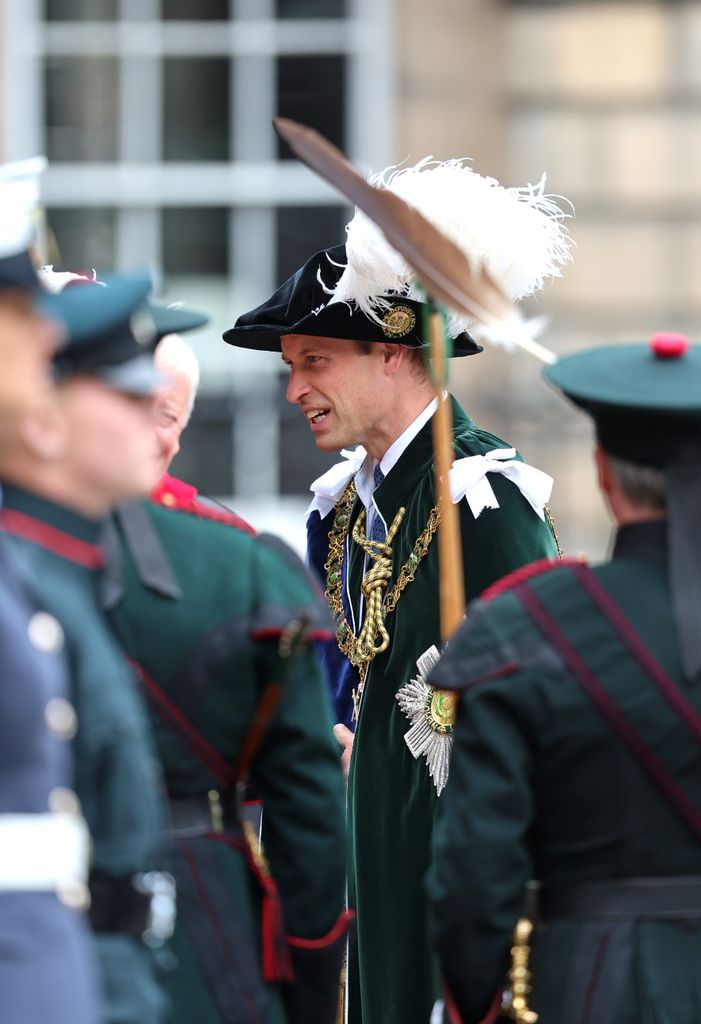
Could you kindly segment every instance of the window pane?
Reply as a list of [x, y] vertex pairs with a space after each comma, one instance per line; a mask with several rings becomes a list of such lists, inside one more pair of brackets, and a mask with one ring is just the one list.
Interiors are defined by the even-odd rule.
[[234, 402], [230, 397], [200, 394], [196, 401], [191, 421], [182, 436], [180, 452], [174, 461], [171, 471], [173, 475], [196, 487], [203, 495], [216, 496], [225, 496], [233, 494], [233, 454], [232, 427], [234, 415]]
[[229, 20], [230, 10], [229, 0], [162, 0], [162, 20]]
[[347, 0], [277, 0], [277, 17], [282, 18], [336, 18], [346, 16]]
[[50, 254], [50, 262], [54, 261], [54, 269], [76, 272], [96, 270], [99, 277], [114, 270], [116, 262], [116, 213], [114, 209], [84, 207], [48, 209], [47, 214], [48, 223], [56, 242], [57, 251]]
[[308, 495], [310, 483], [338, 460], [338, 454], [319, 451], [315, 444], [308, 423], [298, 407], [288, 402], [285, 395], [288, 382], [288, 374], [284, 373], [280, 375], [280, 394], [279, 398], [280, 422], [279, 486], [281, 495]]
[[[291, 118], [314, 127], [337, 146], [344, 148], [345, 132], [346, 58], [339, 56], [287, 56], [277, 59], [277, 111], [280, 116]], [[278, 141], [278, 155], [283, 159], [291, 159], [292, 155], [284, 142]]]
[[117, 0], [45, 0], [45, 18], [49, 21], [82, 20], [116, 20], [118, 15], [117, 6]]
[[224, 208], [199, 207], [195, 208], [170, 207], [162, 210], [163, 265], [166, 275], [226, 275], [228, 271], [228, 210]]
[[347, 207], [326, 206], [305, 207], [279, 207], [276, 212], [276, 236], [277, 240], [276, 259], [276, 280], [280, 283], [285, 280], [309, 259], [317, 251], [335, 245], [341, 244], [345, 239], [344, 227], [351, 217]]
[[227, 160], [229, 156], [229, 113], [230, 61], [225, 58], [165, 58], [164, 63], [164, 127], [163, 152], [165, 161], [180, 161]]
[[45, 68], [45, 106], [47, 154], [51, 161], [110, 161], [116, 159], [116, 143], [118, 112], [117, 87], [117, 64], [115, 59], [102, 57], [48, 57]]

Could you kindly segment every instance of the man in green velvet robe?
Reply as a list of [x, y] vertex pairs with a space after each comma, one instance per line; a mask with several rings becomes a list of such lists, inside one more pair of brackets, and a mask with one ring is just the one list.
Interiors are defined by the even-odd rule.
[[[438, 550], [431, 421], [438, 400], [423, 358], [425, 305], [398, 257], [358, 213], [348, 228], [347, 244], [316, 254], [261, 307], [241, 317], [224, 338], [233, 345], [280, 351], [291, 373], [287, 396], [307, 418], [317, 446], [327, 452], [359, 445], [311, 487], [314, 493], [308, 524], [308, 558], [322, 581], [337, 624], [337, 647], [326, 648], [325, 657], [336, 713], [336, 733], [349, 766], [348, 805], [350, 836], [349, 906], [357, 912], [357, 925], [348, 956], [348, 1019], [351, 1024], [427, 1024], [439, 986], [429, 935], [423, 879], [428, 866], [432, 831], [448, 769], [453, 714], [440, 693], [431, 693], [424, 679], [440, 644]], [[454, 401], [454, 458], [450, 489], [460, 512], [466, 593], [471, 598], [504, 573], [532, 560], [558, 554], [544, 508], [552, 481], [527, 465], [504, 442], [480, 429]], [[479, 201], [495, 199], [489, 184], [465, 168], [451, 164], [406, 169], [383, 186], [394, 188], [455, 239], [463, 229], [471, 240], [464, 248], [479, 255], [508, 291], [510, 284], [499, 271], [508, 261], [514, 235], [490, 238], [490, 230], [476, 224]], [[448, 321], [454, 356], [481, 352], [458, 316]], [[535, 251], [522, 293], [533, 289], [558, 263], [550, 251], [545, 265]], [[528, 208], [529, 228], [547, 232], [555, 226], [535, 205]], [[502, 213], [518, 234], [519, 200], [509, 195]]]
[[541, 883], [535, 936], [532, 945], [530, 1006], [542, 1024], [576, 1021], [586, 1024], [695, 1024], [701, 1013], [701, 630], [701, 567], [697, 526], [701, 495], [701, 346], [689, 347], [680, 336], [661, 335], [647, 345], [613, 346], [566, 357], [546, 371], [553, 383], [594, 417], [597, 426], [599, 483], [618, 528], [611, 562], [590, 570], [581, 561], [519, 574], [496, 585], [471, 611], [430, 680], [460, 693], [452, 766], [430, 879], [437, 945], [448, 990], [450, 1023], [476, 1024], [500, 1001], [515, 924], [526, 910], [526, 885], [533, 878]]

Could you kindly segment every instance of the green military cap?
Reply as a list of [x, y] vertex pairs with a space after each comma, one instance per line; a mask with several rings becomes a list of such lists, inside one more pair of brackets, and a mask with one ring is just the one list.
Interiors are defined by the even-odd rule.
[[[153, 284], [149, 274], [142, 272], [129, 275], [115, 275], [100, 282], [80, 275], [64, 275], [72, 279], [62, 283], [59, 295], [47, 293], [45, 303], [46, 313], [62, 321], [68, 341], [54, 357], [54, 377], [59, 380], [79, 374], [90, 374], [98, 377], [117, 390], [136, 395], [151, 395], [162, 379], [153, 362], [153, 349], [161, 338], [172, 333], [184, 333], [206, 325], [208, 316], [178, 304], [164, 305], [147, 301]], [[47, 283], [47, 275], [41, 271], [42, 282]]]
[[565, 357], [543, 371], [548, 380], [594, 419], [599, 444], [606, 453], [635, 464], [656, 468], [664, 474], [668, 525], [668, 559], [670, 590], [679, 640], [681, 661], [689, 679], [701, 673], [701, 549], [698, 540], [697, 520], [701, 506], [701, 345], [691, 345], [685, 336], [668, 332], [654, 335], [648, 344], [632, 344], [595, 348]]
[[206, 314], [178, 303], [165, 305], [160, 303], [150, 302], [147, 306], [155, 327], [157, 341], [169, 334], [184, 334], [201, 328], [207, 325], [210, 319]]
[[[99, 378], [116, 390], [135, 395], [153, 394], [161, 379], [154, 366], [152, 351], [156, 336], [156, 328], [145, 304], [153, 282], [147, 273], [114, 277], [106, 288], [92, 283], [65, 290], [60, 294], [61, 304], [57, 314], [64, 327], [67, 338], [65, 345], [55, 354], [53, 362], [54, 377], [60, 381], [79, 375], [91, 375]], [[54, 295], [47, 295], [47, 313], [57, 315]]]
[[591, 349], [565, 357], [544, 370], [546, 378], [594, 419], [600, 444], [610, 454], [634, 463], [660, 468], [670, 465], [686, 452], [701, 451], [701, 345], [691, 345], [684, 335], [664, 331], [653, 336], [648, 344], [627, 344]]

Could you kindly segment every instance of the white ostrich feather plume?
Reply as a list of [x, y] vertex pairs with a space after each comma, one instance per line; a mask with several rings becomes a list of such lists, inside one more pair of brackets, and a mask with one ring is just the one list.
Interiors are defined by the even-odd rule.
[[[495, 178], [479, 176], [462, 158], [439, 162], [428, 157], [413, 166], [397, 169], [391, 168], [369, 178], [370, 184], [391, 190], [423, 214], [438, 229], [457, 244], [476, 268], [482, 265], [514, 302], [540, 290], [547, 279], [561, 276], [561, 267], [571, 259], [571, 242], [564, 221], [573, 214], [557, 205], [561, 197], [545, 195], [545, 174], [537, 185], [505, 189]], [[333, 302], [353, 303], [376, 323], [397, 295], [421, 301], [424, 296], [404, 258], [387, 242], [381, 230], [358, 209], [346, 229], [347, 264], [335, 288], [327, 290]], [[453, 337], [475, 324], [468, 316], [450, 311], [448, 329]], [[324, 267], [319, 268], [319, 280], [323, 285]]]

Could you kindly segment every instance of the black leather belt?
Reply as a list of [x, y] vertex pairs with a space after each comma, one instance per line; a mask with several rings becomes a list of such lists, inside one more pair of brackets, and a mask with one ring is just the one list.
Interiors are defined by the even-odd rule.
[[668, 877], [643, 877], [587, 882], [565, 887], [545, 886], [540, 892], [538, 902], [540, 919], [544, 921], [560, 918], [610, 918], [614, 919], [651, 918], [686, 919], [701, 918], [701, 876], [672, 876]]
[[89, 914], [91, 926], [95, 932], [127, 934], [144, 941], [149, 946], [159, 946], [172, 934], [175, 920], [175, 884], [172, 876], [164, 872], [152, 872], [118, 875], [109, 875], [93, 871], [90, 876], [89, 887], [91, 900]]
[[209, 793], [201, 796], [185, 797], [170, 796], [169, 805], [169, 826], [165, 832], [169, 839], [192, 838], [213, 833], [233, 833], [242, 832], [234, 807], [227, 801], [222, 800], [216, 790]]

